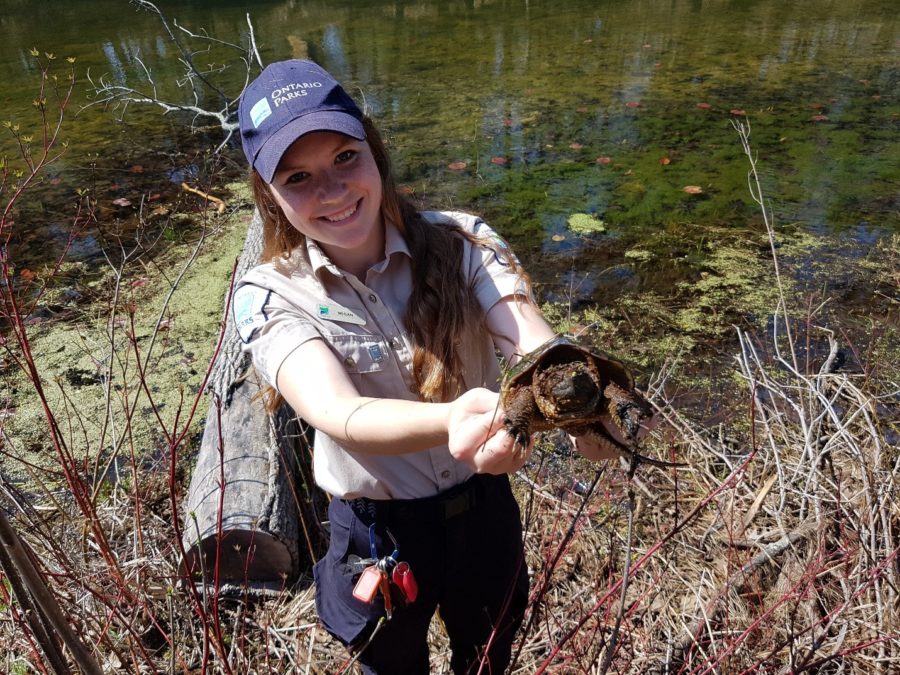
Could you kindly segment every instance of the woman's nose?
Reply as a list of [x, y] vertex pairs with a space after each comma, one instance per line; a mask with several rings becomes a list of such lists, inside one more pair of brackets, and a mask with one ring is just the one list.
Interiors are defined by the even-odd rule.
[[336, 201], [343, 196], [346, 191], [346, 183], [340, 175], [333, 171], [329, 171], [324, 174], [319, 184], [318, 195], [320, 200], [324, 202], [332, 201]]

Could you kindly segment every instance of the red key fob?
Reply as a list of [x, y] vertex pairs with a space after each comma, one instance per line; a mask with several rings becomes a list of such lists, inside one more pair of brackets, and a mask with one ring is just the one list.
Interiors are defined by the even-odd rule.
[[359, 579], [355, 585], [352, 594], [356, 599], [369, 604], [373, 602], [378, 591], [382, 576], [381, 572], [373, 565], [364, 569]]
[[392, 581], [402, 592], [408, 603], [413, 603], [417, 597], [418, 589], [417, 583], [408, 563], [404, 562], [399, 562], [394, 568], [392, 574]]

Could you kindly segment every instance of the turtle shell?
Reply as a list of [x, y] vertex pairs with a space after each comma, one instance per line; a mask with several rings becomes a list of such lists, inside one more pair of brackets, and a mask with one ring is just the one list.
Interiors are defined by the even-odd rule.
[[634, 389], [634, 379], [626, 367], [619, 361], [599, 352], [587, 349], [568, 336], [556, 336], [522, 357], [522, 359], [505, 373], [501, 386], [501, 398], [504, 402], [513, 390], [526, 386], [531, 386], [536, 371], [540, 368], [577, 361], [590, 361], [594, 363], [601, 376], [605, 379], [613, 382], [628, 391]]
[[[585, 436], [603, 450], [661, 467], [678, 465], [645, 457], [634, 450], [640, 429], [653, 415], [651, 406], [635, 388], [633, 376], [621, 362], [602, 353], [586, 348], [568, 336], [557, 336], [525, 355], [520, 362], [505, 372], [501, 385], [501, 401], [505, 414], [504, 424], [509, 435], [513, 437], [520, 448], [527, 448], [532, 433], [557, 428], [576, 436]], [[612, 435], [609, 430], [610, 425], [621, 433]]]

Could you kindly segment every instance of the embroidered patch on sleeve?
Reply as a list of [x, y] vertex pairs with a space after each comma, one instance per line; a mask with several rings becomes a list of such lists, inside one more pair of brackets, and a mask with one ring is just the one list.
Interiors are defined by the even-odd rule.
[[266, 308], [272, 291], [257, 286], [245, 285], [238, 288], [233, 295], [232, 305], [235, 327], [243, 343], [249, 343], [261, 326], [265, 324], [268, 319]]
[[508, 243], [482, 220], [478, 219], [474, 225], [473, 233], [479, 236], [489, 238], [497, 248], [490, 248], [494, 257], [494, 261], [505, 267], [509, 266], [508, 261], [502, 256], [498, 252], [502, 250], [514, 261], [519, 264], [518, 259], [510, 248]]

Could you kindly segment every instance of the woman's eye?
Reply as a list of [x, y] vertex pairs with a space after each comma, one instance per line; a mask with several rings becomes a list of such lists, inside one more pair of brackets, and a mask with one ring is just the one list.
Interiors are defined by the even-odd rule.
[[309, 174], [305, 172], [299, 172], [292, 174], [287, 178], [286, 183], [298, 183], [306, 179]]
[[345, 150], [337, 155], [336, 159], [336, 163], [343, 163], [349, 161], [355, 157], [357, 153], [355, 150]]

